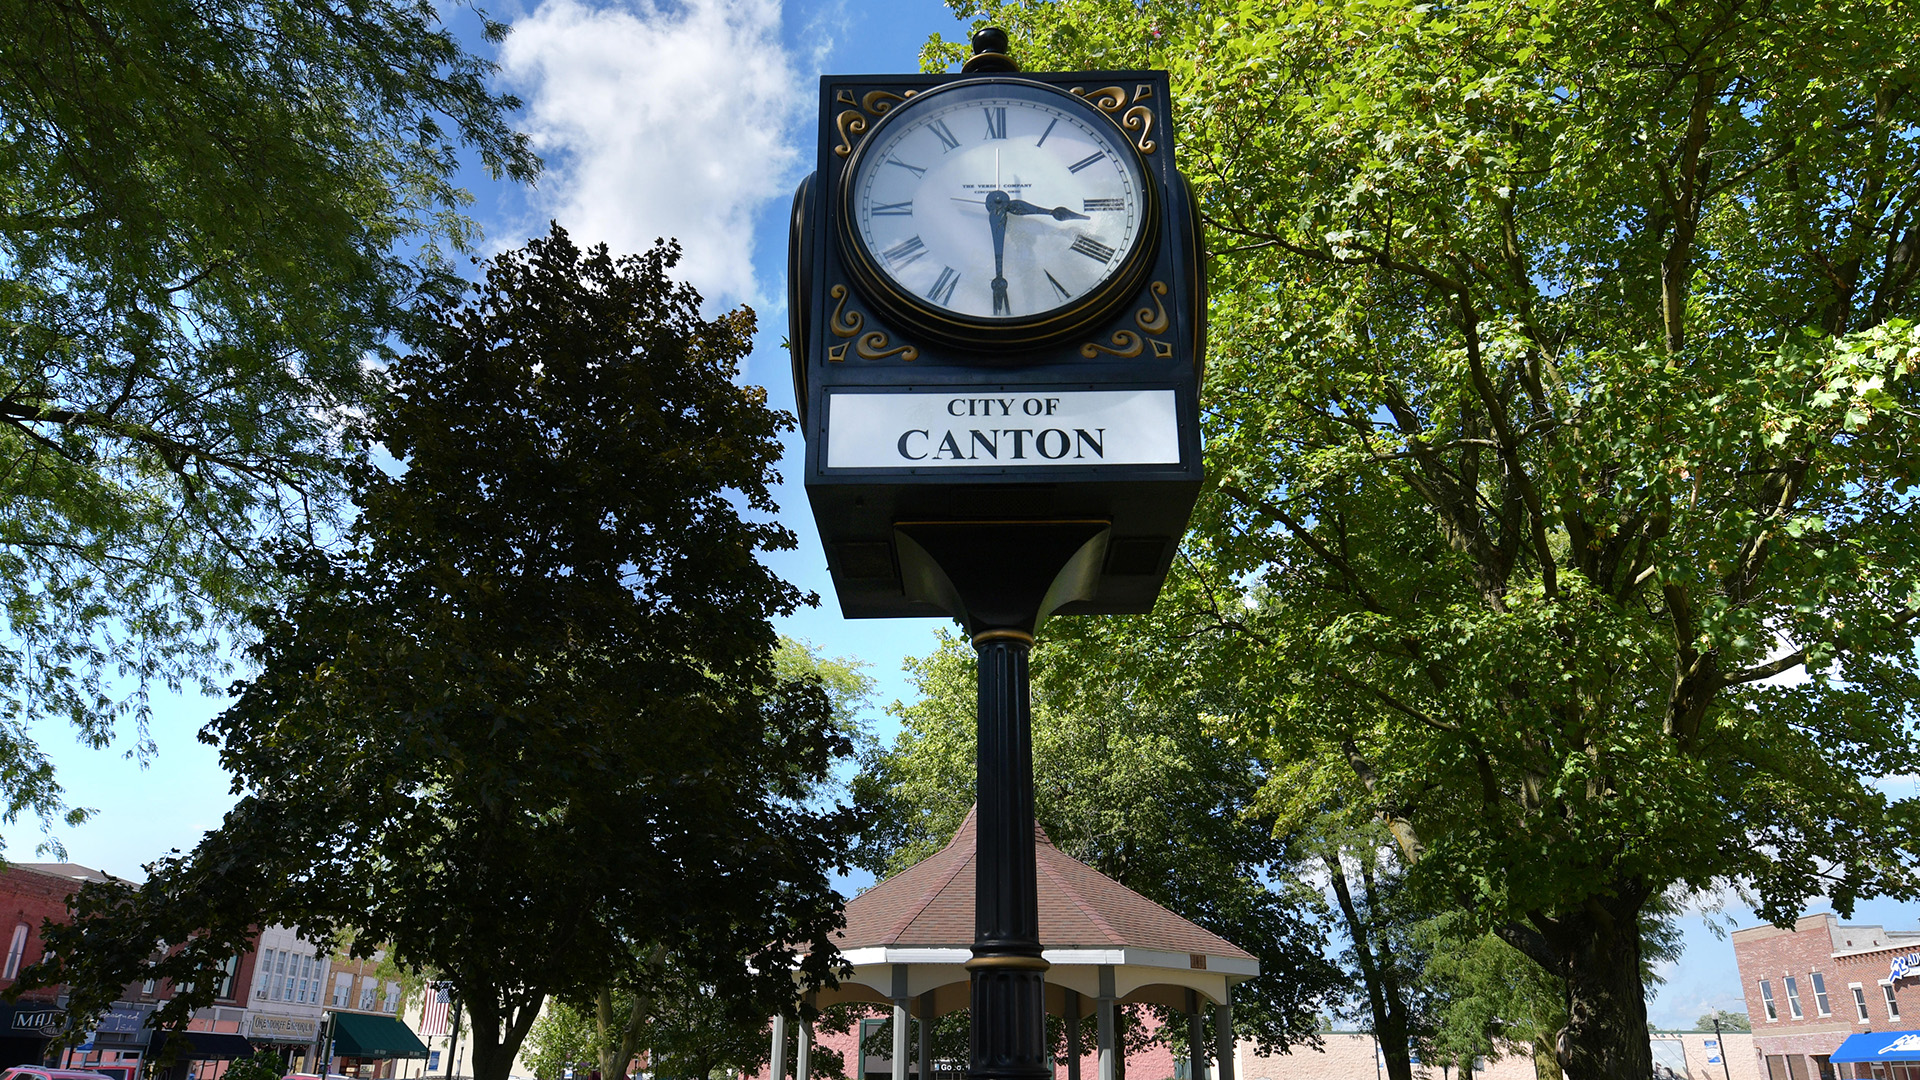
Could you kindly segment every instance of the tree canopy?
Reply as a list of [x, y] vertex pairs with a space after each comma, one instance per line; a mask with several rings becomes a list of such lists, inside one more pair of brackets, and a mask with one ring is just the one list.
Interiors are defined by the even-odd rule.
[[[795, 969], [816, 980], [830, 969], [840, 903], [826, 876], [842, 860], [848, 812], [814, 797], [820, 779], [852, 749], [819, 678], [779, 679], [770, 616], [790, 612], [805, 596], [767, 571], [757, 554], [794, 543], [771, 515], [770, 472], [791, 419], [766, 407], [763, 390], [734, 383], [754, 325], [748, 309], [702, 319], [697, 294], [670, 278], [675, 246], [615, 260], [603, 246], [584, 253], [556, 226], [550, 236], [492, 259], [472, 296], [440, 307], [418, 348], [395, 362], [395, 402], [377, 418], [377, 432], [405, 469], [355, 471], [360, 516], [341, 555], [298, 549], [287, 558], [303, 589], [280, 607], [258, 611], [257, 673], [203, 733], [234, 776], [239, 805], [191, 854], [160, 860], [142, 886], [83, 886], [73, 925], [48, 931], [49, 958], [30, 978], [68, 984], [72, 1017], [93, 1016], [132, 978], [166, 976], [195, 985], [162, 1008], [159, 1022], [181, 1022], [208, 994], [199, 973], [240, 949], [261, 921], [285, 922], [324, 939], [352, 930], [357, 948], [385, 944], [402, 966], [430, 969], [456, 989], [472, 1028], [475, 1077], [501, 1080], [545, 999], [621, 984], [654, 948], [670, 954], [685, 977], [740, 1002], [792, 1008]], [[149, 957], [154, 940], [185, 945], [167, 958]]]
[[276, 595], [281, 580], [266, 550], [277, 536], [325, 536], [343, 492], [343, 467], [365, 449], [356, 418], [383, 389], [377, 362], [415, 297], [445, 289], [453, 277], [437, 252], [471, 238], [454, 172], [463, 154], [477, 154], [495, 174], [530, 180], [540, 163], [504, 119], [519, 103], [486, 87], [492, 65], [464, 50], [427, 0], [387, 0], [340, 6], [225, 0], [0, 1], [0, 663], [0, 816], [54, 818], [65, 808], [60, 786], [29, 728], [47, 718], [70, 720], [94, 746], [112, 740], [116, 720], [132, 717], [143, 754], [148, 691], [191, 684], [214, 690], [243, 611]]
[[[1179, 102], [1176, 156], [1195, 184], [1214, 257], [1206, 427], [1209, 476], [1177, 574], [1155, 615], [1127, 623], [1235, 694], [1234, 727], [1261, 744], [1281, 820], [1334, 794], [1381, 817], [1409, 862], [1409, 884], [1437, 906], [1458, 906], [1568, 985], [1568, 1024], [1560, 1061], [1573, 1080], [1638, 1079], [1650, 1071], [1639, 938], [1646, 905], [1672, 888], [1751, 887], [1768, 919], [1789, 919], [1808, 898], [1915, 892], [1920, 806], [1875, 782], [1919, 767], [1913, 622], [1920, 611], [1913, 461], [1920, 221], [1920, 116], [1911, 4], [1798, 0], [1615, 0], [1499, 6], [1383, 0], [1014, 4], [985, 0], [955, 10], [1009, 27], [1029, 69], [1167, 67]], [[929, 62], [948, 63], [960, 46], [933, 42]]]

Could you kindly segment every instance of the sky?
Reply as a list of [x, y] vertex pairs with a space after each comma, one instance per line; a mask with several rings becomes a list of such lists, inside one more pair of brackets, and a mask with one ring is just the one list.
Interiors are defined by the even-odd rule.
[[[744, 381], [765, 386], [775, 408], [793, 408], [789, 360], [779, 347], [786, 325], [784, 290], [787, 220], [793, 188], [813, 166], [818, 76], [824, 73], [915, 72], [919, 48], [933, 34], [962, 39], [968, 29], [934, 0], [684, 0], [510, 0], [487, 11], [514, 27], [499, 47], [480, 40], [471, 15], [457, 21], [472, 48], [498, 61], [500, 84], [526, 103], [518, 125], [533, 136], [547, 170], [533, 189], [495, 182], [476, 168], [464, 175], [489, 251], [516, 247], [557, 219], [580, 243], [606, 242], [617, 252], [642, 250], [657, 237], [678, 237], [687, 253], [679, 272], [701, 290], [713, 312], [747, 303], [761, 316]], [[130, 740], [107, 752], [88, 750], [55, 729], [34, 733], [55, 763], [71, 803], [96, 811], [88, 823], [57, 830], [70, 860], [127, 877], [172, 848], [190, 848], [233, 803], [226, 776], [195, 734], [222, 702], [191, 695], [160, 700], [151, 732], [159, 752], [149, 764], [124, 756]], [[942, 619], [845, 621], [837, 611], [800, 480], [798, 436], [790, 438], [779, 496], [784, 521], [800, 536], [800, 549], [769, 558], [778, 573], [823, 597], [820, 605], [782, 621], [779, 629], [835, 655], [863, 660], [878, 684], [869, 718], [884, 738], [893, 728], [881, 708], [913, 697], [901, 661], [932, 650]], [[1665, 980], [1650, 1005], [1651, 1019], [1662, 1028], [1686, 1026], [1710, 1009], [1744, 1010], [1730, 943], [1711, 927], [1750, 926], [1760, 921], [1735, 897], [1715, 912], [1689, 911], [1681, 920], [1686, 953], [1659, 972]], [[1856, 921], [1920, 929], [1920, 905], [1869, 901], [1856, 911]], [[36, 835], [24, 824], [9, 828], [8, 858], [34, 862]]]

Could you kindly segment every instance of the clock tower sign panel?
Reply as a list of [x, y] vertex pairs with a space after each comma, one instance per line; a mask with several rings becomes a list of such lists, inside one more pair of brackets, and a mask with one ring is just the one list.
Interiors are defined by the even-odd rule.
[[796, 194], [788, 268], [795, 390], [807, 446], [805, 480], [843, 610], [850, 617], [952, 614], [913, 566], [919, 547], [902, 537], [951, 524], [986, 538], [999, 526], [1087, 525], [1100, 531], [1099, 551], [1062, 614], [1146, 611], [1157, 594], [1201, 482], [1197, 400], [1203, 367], [1204, 299], [1197, 220], [1186, 184], [1173, 165], [1167, 79], [1158, 71], [937, 76], [829, 76], [822, 79], [818, 167]]

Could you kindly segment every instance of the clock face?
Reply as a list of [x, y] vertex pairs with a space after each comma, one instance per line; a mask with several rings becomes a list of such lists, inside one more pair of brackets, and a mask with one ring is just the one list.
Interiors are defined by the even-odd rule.
[[1112, 286], [1137, 264], [1153, 222], [1150, 184], [1134, 148], [1112, 122], [1080, 99], [1037, 84], [991, 82], [959, 86], [900, 104], [862, 147], [847, 180], [845, 211], [861, 262], [896, 298], [920, 312], [987, 329], [1054, 322], [1110, 297]]

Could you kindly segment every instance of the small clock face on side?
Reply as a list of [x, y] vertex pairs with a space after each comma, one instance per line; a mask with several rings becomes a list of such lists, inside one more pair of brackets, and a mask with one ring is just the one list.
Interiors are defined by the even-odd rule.
[[982, 344], [1035, 341], [1074, 332], [1128, 298], [1150, 258], [1156, 223], [1155, 188], [1132, 143], [1103, 113], [1074, 95], [1040, 84], [1007, 79], [953, 84], [900, 104], [874, 129], [850, 163], [843, 188], [842, 237], [857, 275], [894, 315], [945, 336]]

